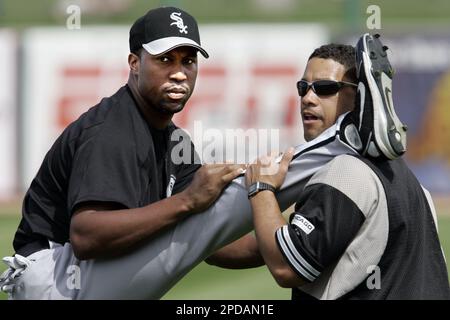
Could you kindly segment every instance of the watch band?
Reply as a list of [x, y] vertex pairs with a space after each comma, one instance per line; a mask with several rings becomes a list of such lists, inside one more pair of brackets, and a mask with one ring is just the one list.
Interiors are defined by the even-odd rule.
[[275, 187], [267, 183], [266, 183], [258, 181], [250, 185], [250, 186], [248, 190], [248, 197], [249, 199], [254, 196], [259, 192], [264, 190], [268, 190], [274, 192], [276, 191]]

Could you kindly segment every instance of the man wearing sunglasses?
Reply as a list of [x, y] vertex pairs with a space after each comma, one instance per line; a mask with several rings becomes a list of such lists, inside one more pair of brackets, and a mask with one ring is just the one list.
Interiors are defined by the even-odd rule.
[[[352, 46], [331, 44], [316, 49], [309, 58], [303, 77], [296, 85], [301, 99], [301, 112], [305, 138], [309, 143], [320, 142], [340, 122], [338, 135], [368, 158], [349, 153], [338, 155], [314, 174], [303, 189], [298, 189], [298, 200], [288, 222], [283, 217], [274, 192], [284, 184], [292, 154], [286, 153], [279, 164], [271, 157], [264, 157], [248, 167], [245, 174], [251, 203], [256, 237], [249, 235], [219, 251], [207, 261], [216, 265], [229, 268], [246, 268], [266, 264], [275, 280], [281, 287], [292, 288], [292, 299], [450, 299], [450, 292], [446, 265], [437, 234], [437, 220], [430, 194], [418, 182], [400, 157], [391, 161], [390, 154], [404, 152], [404, 138], [400, 133], [397, 145], [382, 145], [383, 137], [389, 137], [389, 131], [404, 132], [401, 123], [395, 115], [391, 102], [388, 106], [391, 117], [384, 113], [384, 104], [367, 104], [369, 93], [374, 100], [381, 90], [370, 85], [392, 72], [383, 48], [377, 39], [363, 36], [358, 44], [357, 71], [355, 67], [355, 50]], [[381, 130], [380, 119], [393, 125]], [[371, 60], [363, 58], [370, 51]], [[350, 111], [342, 123], [342, 115]], [[359, 135], [353, 134], [358, 129]]]
[[[302, 117], [303, 121], [304, 137], [306, 141], [310, 141], [316, 137], [326, 129], [336, 122], [339, 115], [352, 110], [354, 102], [352, 101], [357, 84], [351, 82], [326, 79], [313, 80], [311, 83], [304, 79], [297, 82], [297, 87], [299, 95], [302, 99]], [[324, 61], [315, 59], [309, 62], [309, 71], [313, 73], [315, 69], [332, 69], [339, 74], [323, 75], [326, 77], [340, 77], [342, 67], [336, 61], [329, 59]], [[318, 107], [317, 99], [321, 99], [320, 107]], [[335, 99], [330, 98], [334, 95]], [[354, 78], [351, 80], [357, 82]]]

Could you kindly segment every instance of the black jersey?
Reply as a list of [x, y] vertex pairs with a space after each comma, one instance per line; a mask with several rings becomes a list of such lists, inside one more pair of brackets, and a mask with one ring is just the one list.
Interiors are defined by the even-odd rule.
[[[65, 129], [47, 153], [39, 170], [24, 198], [22, 212], [22, 218], [13, 242], [14, 249], [25, 255], [37, 250], [50, 240], [61, 244], [69, 242], [69, 230], [71, 215], [79, 205], [88, 202], [103, 202], [114, 203], [121, 208], [133, 208], [142, 207], [183, 190], [191, 181], [195, 172], [200, 166], [199, 159], [187, 134], [180, 130], [173, 134], [178, 129], [172, 122], [165, 130], [157, 130], [150, 127], [139, 110], [128, 86], [124, 86], [112, 96], [101, 100], [101, 102], [82, 115]], [[170, 156], [172, 151], [176, 151], [179, 157], [174, 162]]]
[[275, 235], [281, 251], [292, 268], [308, 283], [301, 287], [293, 289], [293, 298], [346, 299], [450, 299], [450, 292], [446, 265], [437, 232], [437, 221], [430, 195], [419, 183], [401, 159], [389, 161], [371, 162], [365, 159], [347, 155], [337, 157], [315, 174], [305, 187], [290, 219], [290, 224], [279, 229]]

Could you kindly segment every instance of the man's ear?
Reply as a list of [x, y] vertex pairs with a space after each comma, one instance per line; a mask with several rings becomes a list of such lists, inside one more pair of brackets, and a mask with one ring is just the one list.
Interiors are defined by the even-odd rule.
[[130, 53], [128, 57], [128, 62], [131, 74], [135, 75], [139, 73], [140, 63], [140, 57], [134, 53]]

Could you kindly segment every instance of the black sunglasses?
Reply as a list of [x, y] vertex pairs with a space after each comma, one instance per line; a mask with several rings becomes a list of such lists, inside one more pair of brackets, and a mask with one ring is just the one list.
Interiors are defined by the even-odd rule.
[[353, 83], [340, 81], [328, 80], [318, 80], [310, 83], [305, 80], [301, 80], [297, 82], [297, 87], [298, 93], [300, 97], [304, 97], [307, 93], [310, 87], [318, 95], [331, 95], [336, 93], [342, 88], [346, 86], [357, 87], [357, 85]]

